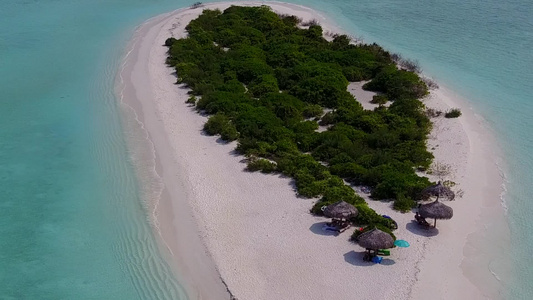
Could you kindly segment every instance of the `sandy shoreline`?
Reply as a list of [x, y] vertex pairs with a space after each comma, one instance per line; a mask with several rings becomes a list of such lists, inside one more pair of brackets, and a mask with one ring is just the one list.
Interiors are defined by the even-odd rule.
[[[297, 198], [289, 180], [279, 176], [245, 172], [241, 157], [234, 154], [235, 143], [222, 144], [214, 137], [202, 135], [202, 127], [206, 120], [185, 103], [188, 91], [175, 84], [173, 70], [164, 64], [167, 48], [162, 46], [167, 37], [185, 37], [184, 27], [201, 12], [202, 8], [193, 10], [186, 8], [150, 19], [136, 31], [117, 82], [117, 91], [123, 103], [127, 126], [137, 130], [135, 141], [144, 145], [137, 158], [150, 172], [140, 175], [154, 178], [147, 193], [149, 208], [153, 211], [154, 227], [160, 233], [162, 250], [192, 299], [229, 299], [221, 277], [236, 297], [241, 299], [353, 299], [354, 295], [359, 299], [409, 299], [499, 298], [501, 287], [486, 263], [503, 264], [499, 255], [504, 249], [489, 250], [483, 246], [492, 239], [509, 236], [500, 201], [502, 179], [496, 163], [499, 161], [491, 134], [486, 130], [482, 119], [446, 89], [439, 89], [425, 102], [427, 106], [445, 110], [450, 107], [460, 107], [464, 115], [458, 119], [437, 119], [429, 142], [437, 161], [452, 165], [455, 171], [454, 180], [464, 192], [464, 197], [450, 203], [455, 213], [453, 220], [440, 222], [438, 235], [431, 236], [411, 224], [412, 214], [402, 214], [391, 210], [390, 203], [370, 201], [369, 205], [379, 213], [392, 215], [400, 225], [395, 235], [412, 243], [409, 249], [394, 249], [390, 260], [384, 265], [367, 264], [360, 259], [362, 248], [348, 241], [350, 230], [338, 236], [327, 235], [319, 228], [327, 220], [308, 214], [314, 200]], [[318, 13], [307, 8], [291, 4], [267, 2], [277, 12], [297, 15], [305, 20], [317, 19], [327, 32], [342, 32]], [[231, 3], [214, 3], [203, 7], [225, 9]], [[261, 5], [265, 2], [245, 2], [238, 5]]]

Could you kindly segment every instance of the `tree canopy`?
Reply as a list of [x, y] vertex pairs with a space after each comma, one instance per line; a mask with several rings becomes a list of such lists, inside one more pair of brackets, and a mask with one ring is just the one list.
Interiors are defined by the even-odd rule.
[[[209, 134], [220, 134], [223, 140], [238, 140], [237, 150], [249, 158], [249, 170], [282, 173], [294, 179], [299, 194], [306, 197], [321, 197], [312, 211], [318, 214], [320, 206], [343, 200], [359, 207], [361, 222], [383, 223], [387, 222], [366, 206], [363, 200], [346, 183], [371, 186], [373, 198], [394, 200], [411, 205], [419, 192], [430, 184], [429, 179], [416, 175], [415, 170], [429, 167], [433, 157], [426, 149], [426, 139], [432, 125], [423, 112], [423, 105], [419, 98], [427, 94], [427, 87], [416, 73], [398, 69], [388, 52], [377, 45], [352, 44], [346, 35], [336, 35], [331, 42], [326, 40], [320, 25], [300, 26], [295, 16], [280, 16], [271, 11], [269, 7], [241, 7], [233, 6], [223, 11], [207, 10], [186, 26], [189, 37], [177, 40], [172, 37], [165, 42], [169, 49], [167, 63], [176, 68], [179, 83], [185, 83], [191, 90], [191, 94], [200, 96], [196, 104], [197, 109], [211, 115], [204, 129]], [[364, 88], [378, 92], [392, 102], [389, 108], [381, 106], [371, 111], [365, 110], [347, 90], [348, 82], [370, 80]], [[317, 132], [319, 122], [330, 126], [327, 131]], [[323, 115], [324, 108], [330, 109], [328, 113]]]

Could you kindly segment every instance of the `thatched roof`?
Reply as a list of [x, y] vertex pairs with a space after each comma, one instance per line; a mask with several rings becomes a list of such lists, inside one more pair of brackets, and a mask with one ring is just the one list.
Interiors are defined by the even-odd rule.
[[357, 216], [358, 212], [356, 208], [352, 205], [344, 201], [339, 201], [337, 202], [332, 204], [326, 207], [323, 212], [326, 217], [337, 218], [348, 218]]
[[383, 249], [392, 248], [394, 245], [394, 241], [393, 237], [389, 234], [376, 228], [362, 234], [358, 237], [358, 241], [359, 245], [365, 248], [370, 249]]
[[421, 192], [422, 199], [426, 200], [433, 196], [438, 198], [445, 197], [450, 200], [453, 200], [455, 197], [455, 193], [449, 188], [445, 186], [439, 181], [438, 184], [428, 187]]
[[451, 219], [453, 216], [453, 209], [450, 207], [442, 203], [437, 200], [433, 202], [428, 204], [424, 204], [419, 207], [419, 215], [425, 218], [440, 219]]

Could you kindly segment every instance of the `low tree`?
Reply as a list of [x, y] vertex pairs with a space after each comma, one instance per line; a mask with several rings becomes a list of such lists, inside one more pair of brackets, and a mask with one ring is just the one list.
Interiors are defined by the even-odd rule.
[[457, 118], [461, 116], [462, 114], [461, 110], [458, 108], [454, 108], [449, 110], [445, 113], [445, 118]]

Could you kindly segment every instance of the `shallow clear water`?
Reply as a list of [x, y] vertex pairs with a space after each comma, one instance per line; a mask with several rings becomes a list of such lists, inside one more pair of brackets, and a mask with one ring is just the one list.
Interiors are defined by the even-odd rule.
[[[80, 0], [76, 1], [56, 0], [0, 0], [0, 192], [0, 299], [186, 299], [183, 290], [160, 255], [139, 195], [139, 190], [123, 135], [113, 88], [124, 48], [135, 26], [153, 15], [189, 5], [195, 1], [169, 0]], [[347, 31], [419, 61], [426, 72], [467, 99], [480, 111], [492, 126], [505, 151], [508, 167], [506, 200], [512, 233], [511, 239], [514, 278], [503, 279], [512, 299], [533, 298], [533, 272], [524, 262], [531, 261], [527, 252], [533, 241], [529, 234], [533, 228], [528, 218], [533, 209], [533, 190], [530, 186], [533, 166], [533, 136], [529, 131], [533, 126], [533, 105], [529, 90], [533, 87], [533, 4], [527, 0], [496, 1], [422, 0], [337, 0], [325, 1], [293, 1], [322, 11]]]
[[160, 4], [147, 1], [2, 1], [0, 5], [0, 149], [0, 281], [0, 299], [184, 299], [183, 290], [160, 255], [138, 192], [137, 183], [123, 136], [114, 91], [115, 78], [124, 46], [134, 26], [154, 14], [171, 9]]

